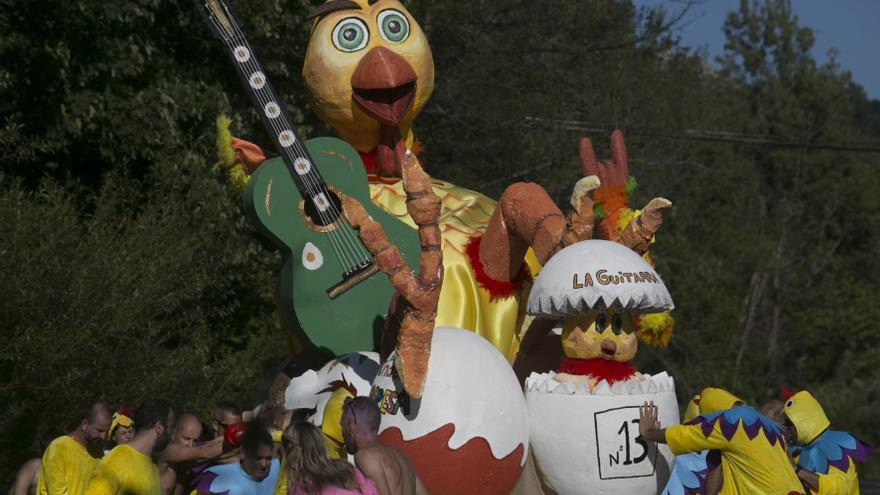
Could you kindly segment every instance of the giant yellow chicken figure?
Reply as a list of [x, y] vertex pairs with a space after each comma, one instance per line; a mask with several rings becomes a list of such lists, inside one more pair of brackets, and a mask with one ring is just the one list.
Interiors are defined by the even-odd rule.
[[[415, 228], [406, 208], [406, 196], [400, 178], [400, 160], [406, 148], [418, 152], [420, 145], [414, 138], [412, 124], [434, 91], [434, 68], [431, 50], [420, 26], [397, 0], [329, 0], [308, 14], [314, 23], [302, 71], [315, 113], [358, 151], [369, 174], [371, 197], [375, 203]], [[469, 329], [481, 335], [507, 356], [514, 356], [519, 346], [519, 330], [523, 327], [524, 313], [520, 309], [521, 298], [526, 296], [531, 277], [568, 236], [568, 243], [578, 239], [577, 225], [593, 221], [593, 201], [587, 197], [599, 184], [598, 180], [584, 182], [576, 193], [585, 199], [584, 206], [565, 217], [541, 187], [530, 183], [513, 184], [497, 202], [481, 194], [435, 178], [432, 189], [441, 199], [440, 225], [445, 273], [435, 325]], [[620, 193], [607, 195], [614, 209], [608, 211], [607, 230], [619, 234], [637, 215], [627, 207], [625, 148], [619, 131], [611, 144], [616, 156], [623, 153], [622, 182], [608, 185]], [[266, 157], [253, 143], [232, 139], [233, 148], [246, 169], [252, 170]], [[641, 215], [650, 220], [639, 224], [641, 238], [652, 236], [667, 205], [651, 205]], [[593, 148], [587, 139], [582, 144], [582, 162], [586, 146], [591, 156]], [[671, 332], [671, 318], [658, 326]], [[573, 206], [582, 202], [573, 196]]]

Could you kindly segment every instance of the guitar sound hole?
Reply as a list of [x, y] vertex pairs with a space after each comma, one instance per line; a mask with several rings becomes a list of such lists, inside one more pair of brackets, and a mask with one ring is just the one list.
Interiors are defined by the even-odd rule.
[[311, 223], [317, 227], [329, 227], [334, 225], [338, 219], [338, 215], [342, 210], [341, 201], [337, 194], [330, 188], [327, 188], [327, 198], [332, 204], [332, 206], [323, 211], [319, 210], [311, 199], [305, 200], [303, 206], [304, 214]]

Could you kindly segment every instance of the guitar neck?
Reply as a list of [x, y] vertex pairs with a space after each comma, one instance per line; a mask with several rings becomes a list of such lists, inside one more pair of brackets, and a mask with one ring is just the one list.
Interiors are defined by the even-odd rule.
[[302, 198], [309, 198], [320, 211], [325, 212], [330, 206], [327, 196], [326, 184], [317, 169], [301, 138], [297, 133], [288, 112], [279, 99], [235, 17], [224, 2], [217, 0], [203, 0], [208, 13], [207, 20], [220, 35], [243, 86], [249, 95], [252, 103], [284, 162]]

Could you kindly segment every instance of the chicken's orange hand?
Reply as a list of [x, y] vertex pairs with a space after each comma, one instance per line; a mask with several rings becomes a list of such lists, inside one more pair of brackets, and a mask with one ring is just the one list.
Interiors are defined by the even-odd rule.
[[235, 163], [241, 163], [249, 175], [253, 173], [259, 165], [263, 163], [266, 159], [265, 153], [257, 144], [235, 137], [231, 137], [231, 143], [235, 156]]
[[594, 175], [598, 177], [602, 187], [624, 187], [629, 177], [627, 154], [623, 135], [620, 130], [615, 130], [611, 137], [611, 148], [612, 160], [597, 161], [591, 140], [585, 137], [580, 140], [579, 153], [582, 175], [585, 177]]

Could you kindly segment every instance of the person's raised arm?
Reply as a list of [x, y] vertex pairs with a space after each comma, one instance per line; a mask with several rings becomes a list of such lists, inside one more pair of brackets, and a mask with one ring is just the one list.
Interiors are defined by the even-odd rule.
[[640, 420], [639, 427], [640, 435], [646, 440], [658, 443], [666, 443], [674, 455], [705, 450], [719, 450], [724, 451], [730, 448], [730, 440], [725, 438], [717, 424], [707, 433], [703, 431], [702, 425], [696, 424], [677, 425], [662, 429], [657, 415], [657, 407], [651, 402], [645, 402], [640, 409]]
[[199, 446], [188, 447], [179, 445], [170, 444], [162, 451], [155, 454], [157, 460], [169, 463], [190, 462], [190, 461], [200, 463], [217, 458], [224, 454], [224, 445], [222, 439], [216, 439]]

